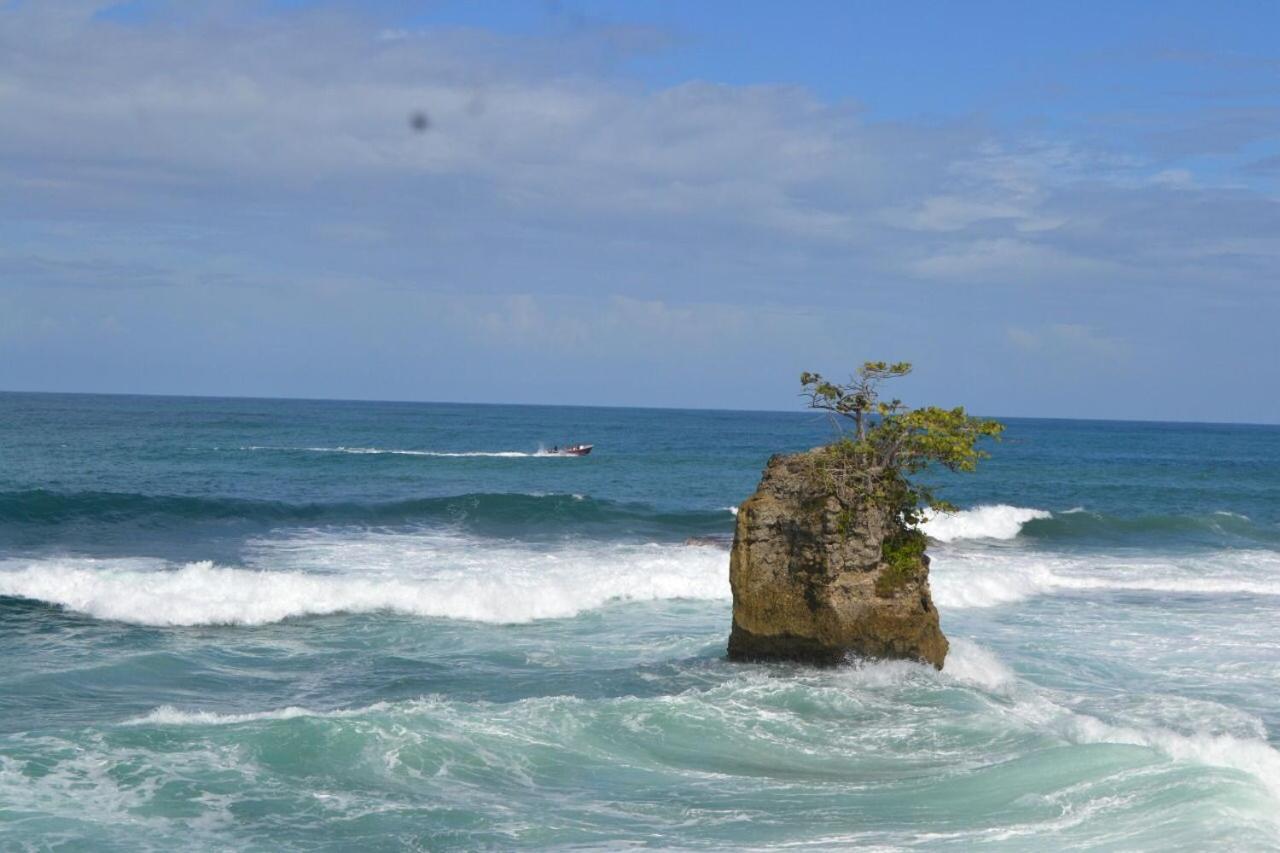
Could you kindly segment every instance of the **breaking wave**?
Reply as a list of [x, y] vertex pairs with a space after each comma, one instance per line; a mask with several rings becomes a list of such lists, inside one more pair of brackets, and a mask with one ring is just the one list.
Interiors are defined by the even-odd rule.
[[1159, 558], [1088, 556], [1059, 556], [1022, 552], [1009, 554], [986, 551], [944, 550], [932, 553], [930, 580], [935, 602], [940, 608], [977, 608], [1010, 604], [1035, 596], [1062, 592], [1123, 591], [1178, 595], [1227, 595], [1280, 596], [1280, 561], [1280, 554], [1273, 551], [1225, 551], [1209, 555]]
[[1007, 540], [1015, 538], [1021, 532], [1023, 525], [1032, 520], [1052, 518], [1052, 513], [1042, 510], [1003, 505], [985, 505], [952, 513], [929, 512], [920, 527], [929, 537], [942, 542], [950, 542], [961, 539], [990, 539]]
[[1058, 512], [998, 504], [982, 505], [952, 513], [929, 512], [921, 527], [933, 540], [946, 543], [962, 540], [1009, 540], [1020, 538], [1031, 541], [1094, 544], [1140, 544], [1173, 542], [1217, 547], [1250, 543], [1272, 545], [1280, 542], [1280, 526], [1260, 524], [1244, 514], [1222, 510], [1198, 515], [1130, 516], [1102, 514], [1078, 506]]
[[33, 599], [102, 619], [157, 626], [260, 625], [297, 617], [350, 613], [392, 612], [415, 616], [506, 623], [570, 617], [615, 601], [648, 601], [666, 599], [726, 599], [729, 594], [726, 557], [721, 550], [670, 545], [573, 547], [542, 552], [519, 547], [481, 546], [459, 539], [372, 535], [351, 539], [320, 536], [260, 544], [254, 560], [274, 568], [224, 567], [205, 561], [174, 567], [147, 560], [45, 560], [0, 572], [0, 596]]

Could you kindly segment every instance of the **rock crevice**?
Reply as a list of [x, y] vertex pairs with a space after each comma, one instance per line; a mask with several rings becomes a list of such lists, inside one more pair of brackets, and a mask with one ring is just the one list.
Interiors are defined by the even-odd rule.
[[889, 511], [870, 501], [852, 501], [816, 475], [824, 448], [805, 453], [775, 456], [769, 460], [758, 488], [739, 508], [731, 554], [730, 579], [733, 596], [733, 624], [728, 649], [733, 660], [795, 660], [817, 664], [837, 664], [849, 656], [920, 660], [941, 669], [948, 647], [928, 585], [928, 558], [922, 554], [886, 559], [886, 543], [901, 535], [901, 526]]

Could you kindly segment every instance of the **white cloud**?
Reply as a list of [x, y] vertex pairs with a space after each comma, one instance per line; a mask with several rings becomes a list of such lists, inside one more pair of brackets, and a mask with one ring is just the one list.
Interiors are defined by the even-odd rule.
[[1078, 361], [1082, 359], [1099, 362], [1112, 362], [1127, 358], [1132, 350], [1126, 341], [1106, 335], [1087, 325], [1082, 324], [1052, 323], [1030, 329], [1016, 326], [1009, 327], [1006, 331], [1008, 339], [1021, 351], [1048, 357], [1055, 360]]
[[[0, 2], [0, 237], [0, 296], [11, 295], [0, 328], [10, 342], [59, 336], [45, 320], [75, 322], [88, 335], [104, 315], [129, 328], [102, 377], [140, 362], [176, 364], [187, 340], [207, 341], [192, 369], [229, 376], [227, 365], [262, 339], [318, 357], [346, 355], [355, 385], [366, 381], [365, 354], [418, 347], [443, 376], [466, 367], [479, 383], [486, 352], [497, 349], [537, 379], [548, 359], [662, 361], [671, 377], [702, 357], [721, 370], [742, 363], [786, 374], [782, 402], [793, 392], [788, 350], [803, 368], [855, 363], [900, 342], [906, 359], [932, 347], [943, 370], [973, 347], [989, 347], [994, 386], [1010, 349], [1043, 357], [1122, 357], [1156, 341], [1181, 341], [1185, 329], [1223, 338], [1260, 363], [1275, 337], [1261, 319], [1275, 304], [1280, 205], [1266, 181], [1231, 186], [1201, 163], [1117, 149], [1094, 135], [1022, 130], [962, 117], [947, 122], [882, 121], [852, 103], [827, 101], [802, 86], [686, 83], [646, 89], [609, 60], [662, 40], [661, 34], [624, 28], [540, 37], [507, 37], [474, 31], [396, 31], [329, 11], [248, 15], [216, 10], [125, 26], [93, 20], [94, 3]], [[68, 344], [62, 364], [33, 349], [0, 367], [20, 378], [37, 369], [69, 386], [63, 365], [100, 364]], [[149, 332], [175, 340], [163, 358], [143, 348]], [[414, 133], [408, 119], [418, 109], [430, 114], [431, 128]], [[1044, 324], [1043, 317], [1096, 318], [1094, 325]], [[1129, 328], [1133, 347], [1097, 328]], [[318, 328], [345, 339], [346, 351], [315, 334]], [[396, 359], [389, 353], [379, 375], [393, 375]], [[453, 346], [463, 367], [443, 362]]]
[[[767, 235], [780, 250], [845, 253], [864, 276], [952, 281], [1077, 280], [1105, 269], [1146, 275], [1162, 251], [1183, 253], [1201, 241], [1223, 239], [1237, 213], [1220, 197], [1220, 216], [1200, 223], [1188, 170], [1173, 167], [1136, 184], [1134, 160], [1062, 141], [1001, 135], [976, 126], [871, 122], [850, 105], [825, 103], [798, 86], [724, 86], [695, 81], [651, 92], [611, 79], [569, 73], [520, 40], [452, 33], [396, 31], [394, 38], [357, 20], [316, 13], [231, 27], [198, 19], [185, 26], [120, 26], [91, 22], [84, 6], [52, 10], [45, 4], [21, 4], [0, 10], [0, 109], [15, 117], [0, 137], [0, 191], [7, 184], [15, 199], [66, 209], [92, 203], [109, 210], [156, 207], [188, 195], [243, 206], [265, 191], [284, 197], [353, 186], [391, 202], [411, 192], [446, 198], [449, 218], [501, 215], [557, 222], [556, 227], [675, 228], [728, 244]], [[1155, 213], [1168, 217], [1168, 185], [1180, 188], [1173, 205], [1187, 217], [1165, 247], [1145, 239], [1141, 264], [1108, 246]], [[317, 227], [322, 236], [358, 244], [379, 242], [389, 228], [377, 212]], [[407, 118], [421, 108], [432, 118], [429, 131], [414, 133]], [[1099, 203], [1085, 208], [1072, 188], [1088, 184]], [[1280, 213], [1265, 218], [1271, 239], [1280, 236]], [[650, 38], [612, 34], [603, 43]], [[1235, 207], [1263, 201], [1240, 197]]]

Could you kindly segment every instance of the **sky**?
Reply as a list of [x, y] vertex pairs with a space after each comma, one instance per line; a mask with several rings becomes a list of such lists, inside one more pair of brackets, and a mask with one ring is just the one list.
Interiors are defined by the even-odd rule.
[[795, 410], [801, 370], [843, 377], [864, 360], [913, 361], [916, 372], [894, 391], [909, 403], [957, 405], [988, 415], [1280, 423], [1280, 3], [996, 2], [364, 2], [125, 2], [0, 0], [0, 390], [267, 396]]

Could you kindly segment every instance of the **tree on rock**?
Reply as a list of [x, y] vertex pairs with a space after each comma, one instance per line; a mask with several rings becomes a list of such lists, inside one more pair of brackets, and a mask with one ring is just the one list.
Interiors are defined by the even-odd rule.
[[962, 408], [908, 408], [899, 399], [882, 400], [881, 384], [912, 372], [910, 363], [866, 362], [847, 383], [834, 383], [815, 373], [802, 373], [801, 380], [810, 407], [832, 413], [840, 435], [832, 444], [803, 453], [771, 457], [756, 492], [740, 506], [729, 570], [734, 603], [728, 655], [735, 660], [786, 659], [835, 664], [849, 655], [916, 659], [942, 668], [948, 647], [929, 591], [925, 535], [918, 529], [924, 508], [952, 509], [915, 476], [935, 464], [953, 471], [971, 471], [987, 453], [978, 446], [984, 438], [998, 438], [1004, 428], [997, 422], [969, 416]]
[[1005, 426], [997, 421], [970, 416], [963, 407], [948, 409], [933, 406], [910, 410], [899, 400], [881, 401], [879, 387], [885, 380], [906, 376], [913, 370], [910, 363], [865, 362], [848, 384], [836, 384], [816, 373], [802, 372], [801, 383], [811, 408], [827, 411], [854, 422], [853, 436], [842, 433], [839, 440], [827, 448], [830, 455], [847, 461], [845, 468], [851, 476], [850, 486], [871, 486], [873, 480], [886, 478], [894, 482], [897, 508], [905, 525], [918, 524], [920, 509], [925, 507], [952, 512], [954, 507], [936, 496], [931, 486], [906, 479], [935, 464], [953, 471], [971, 471], [990, 454], [978, 446], [983, 438], [999, 439]]
[[[805, 372], [801, 376], [801, 382], [810, 401], [810, 407], [825, 410], [853, 420], [856, 426], [856, 438], [865, 439], [868, 415], [878, 407], [878, 385], [885, 380], [908, 375], [912, 369], [911, 363], [865, 362], [850, 382], [842, 385], [828, 382], [820, 374]], [[896, 408], [900, 406], [900, 401], [894, 400], [890, 406]]]

